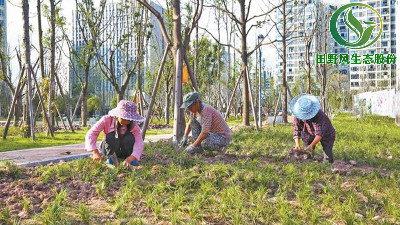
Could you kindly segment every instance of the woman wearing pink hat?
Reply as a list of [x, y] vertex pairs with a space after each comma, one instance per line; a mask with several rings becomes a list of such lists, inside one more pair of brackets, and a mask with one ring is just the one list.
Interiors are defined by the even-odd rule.
[[[127, 100], [121, 100], [118, 104], [116, 108], [112, 109], [108, 114], [104, 116], [87, 132], [85, 140], [85, 147], [87, 151], [93, 151], [93, 161], [101, 161], [104, 156], [107, 160], [107, 163], [117, 166], [119, 165], [118, 158], [123, 158], [125, 159], [123, 163], [124, 166], [137, 165], [143, 152], [144, 146], [140, 127], [138, 126], [137, 122], [142, 122], [146, 119], [136, 112], [137, 107], [135, 103]], [[103, 130], [105, 137], [100, 145], [100, 151], [96, 144], [99, 135]]]

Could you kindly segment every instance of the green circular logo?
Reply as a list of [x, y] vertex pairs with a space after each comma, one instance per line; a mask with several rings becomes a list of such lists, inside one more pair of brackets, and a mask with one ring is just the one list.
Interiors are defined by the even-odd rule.
[[[330, 31], [334, 39], [341, 45], [349, 48], [356, 49], [360, 49], [365, 48], [375, 43], [379, 39], [382, 32], [382, 20], [380, 14], [375, 9], [368, 5], [361, 3], [351, 3], [343, 6], [338, 9], [332, 16], [330, 22]], [[359, 6], [366, 7], [372, 10], [376, 14], [379, 19], [380, 25], [380, 30], [378, 35], [374, 39], [370, 40], [372, 35], [373, 31], [377, 25], [377, 23], [370, 21], [363, 21], [367, 28], [364, 28], [361, 22], [353, 15], [352, 10], [352, 6]], [[343, 19], [346, 26], [356, 34], [357, 38], [356, 42], [350, 42], [342, 38], [338, 31], [337, 26], [339, 17], [344, 11], [344, 15]]]

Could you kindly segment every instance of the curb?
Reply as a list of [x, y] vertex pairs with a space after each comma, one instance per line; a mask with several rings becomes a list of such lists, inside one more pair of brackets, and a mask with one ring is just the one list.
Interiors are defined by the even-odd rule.
[[79, 159], [90, 157], [91, 153], [86, 153], [82, 154], [76, 155], [62, 157], [46, 160], [29, 162], [18, 164], [17, 164], [18, 166], [27, 167], [33, 167], [42, 165], [46, 165], [52, 163], [58, 163], [61, 161], [70, 161], [74, 160]]

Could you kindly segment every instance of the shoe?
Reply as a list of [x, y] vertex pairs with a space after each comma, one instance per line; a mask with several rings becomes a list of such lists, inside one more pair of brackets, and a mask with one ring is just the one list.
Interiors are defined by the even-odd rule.
[[226, 153], [226, 146], [223, 147], [217, 152], [222, 155]]
[[190, 150], [187, 151], [188, 154], [190, 154], [203, 153], [203, 150], [201, 146], [197, 146], [199, 147], [195, 147]]

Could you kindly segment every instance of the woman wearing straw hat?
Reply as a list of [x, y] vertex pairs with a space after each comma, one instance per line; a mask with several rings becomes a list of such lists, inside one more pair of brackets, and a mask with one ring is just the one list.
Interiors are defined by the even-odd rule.
[[[121, 100], [118, 104], [116, 108], [112, 109], [108, 114], [104, 116], [87, 132], [85, 140], [85, 147], [87, 151], [93, 151], [93, 161], [101, 161], [104, 156], [107, 160], [107, 163], [115, 166], [119, 166], [118, 158], [125, 158], [123, 165], [127, 167], [131, 165], [138, 165], [144, 146], [140, 128], [136, 122], [143, 122], [145, 118], [139, 115], [136, 111], [137, 107], [135, 103], [127, 100]], [[101, 142], [99, 151], [96, 144], [99, 134], [103, 131], [105, 135], [105, 139]]]
[[304, 150], [313, 152], [317, 143], [321, 142], [322, 147], [324, 152], [330, 163], [334, 162], [332, 149], [334, 144], [336, 132], [330, 120], [326, 114], [320, 109], [320, 103], [318, 98], [314, 96], [305, 94], [301, 94], [293, 99], [290, 104], [290, 108], [294, 116], [294, 130], [295, 150], [297, 151], [301, 150], [300, 141], [300, 137], [301, 137], [305, 146]]

